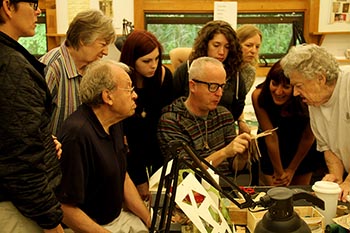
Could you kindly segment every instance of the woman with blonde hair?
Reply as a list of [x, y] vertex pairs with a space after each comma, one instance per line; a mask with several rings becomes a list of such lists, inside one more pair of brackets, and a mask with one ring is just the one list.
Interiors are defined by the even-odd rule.
[[254, 25], [250, 24], [246, 24], [241, 26], [237, 29], [237, 35], [239, 39], [241, 45], [243, 56], [242, 73], [243, 71], [245, 77], [244, 81], [245, 81], [247, 92], [250, 90], [255, 80], [256, 72], [255, 68], [258, 62], [259, 49], [260, 49], [262, 41], [262, 33], [259, 28]]

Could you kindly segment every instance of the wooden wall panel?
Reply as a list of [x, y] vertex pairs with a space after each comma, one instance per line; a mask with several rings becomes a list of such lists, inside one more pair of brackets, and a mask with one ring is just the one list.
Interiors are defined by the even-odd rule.
[[[319, 44], [321, 36], [313, 33], [317, 30], [318, 22], [318, 14], [319, 0], [241, 0], [237, 0], [238, 4], [238, 11], [243, 13], [266, 12], [288, 12], [292, 11], [301, 12], [305, 12], [305, 21], [304, 25], [305, 37], [308, 42], [316, 43]], [[134, 25], [136, 29], [144, 29], [144, 12], [201, 12], [205, 13], [212, 12], [214, 7], [214, 0], [134, 0]], [[47, 21], [49, 28], [48, 32], [50, 32], [49, 36], [55, 36], [51, 34], [57, 31], [52, 29], [57, 23], [52, 21], [56, 18], [51, 16], [53, 15], [56, 8], [55, 0], [39, 0], [42, 9], [53, 9], [53, 11], [49, 13], [49, 17]], [[56, 35], [60, 38], [50, 39], [53, 43], [63, 36], [61, 35]], [[58, 46], [58, 44], [50, 44], [49, 48]]]
[[[318, 10], [319, 0], [242, 0], [237, 0], [238, 4], [238, 11], [242, 13], [267, 12], [291, 12], [293, 11], [305, 13], [304, 31], [306, 40], [311, 43], [319, 43], [319, 36], [310, 33], [310, 25], [314, 29], [315, 20], [317, 24], [317, 18], [314, 16]], [[136, 29], [144, 29], [145, 27], [144, 13], [169, 12], [174, 12], [178, 13], [185, 12], [201, 12], [206, 13], [213, 12], [214, 8], [214, 0], [190, 0], [192, 1], [184, 0], [134, 0], [134, 25]], [[312, 18], [309, 16], [312, 15]]]

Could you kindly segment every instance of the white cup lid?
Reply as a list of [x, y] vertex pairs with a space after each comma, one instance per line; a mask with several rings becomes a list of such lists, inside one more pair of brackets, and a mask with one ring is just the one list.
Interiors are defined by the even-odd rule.
[[317, 181], [312, 187], [312, 189], [316, 192], [324, 193], [329, 194], [339, 194], [341, 191], [341, 189], [338, 184], [333, 182], [327, 181]]

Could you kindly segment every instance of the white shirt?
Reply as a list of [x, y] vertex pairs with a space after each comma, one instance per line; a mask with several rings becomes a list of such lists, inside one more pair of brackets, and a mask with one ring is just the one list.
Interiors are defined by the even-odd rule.
[[349, 173], [350, 165], [350, 68], [348, 67], [343, 69], [339, 76], [334, 90], [330, 99], [319, 107], [309, 106], [311, 128], [316, 138], [317, 144], [317, 150], [322, 151], [330, 150], [340, 159], [342, 160], [345, 170]]

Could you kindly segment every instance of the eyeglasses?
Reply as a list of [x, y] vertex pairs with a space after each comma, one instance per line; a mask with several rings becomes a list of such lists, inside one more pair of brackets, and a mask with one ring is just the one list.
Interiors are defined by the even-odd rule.
[[222, 84], [207, 82], [195, 79], [193, 79], [191, 80], [197, 83], [204, 84], [206, 84], [208, 87], [209, 92], [215, 93], [219, 88], [219, 86], [222, 90], [225, 86], [225, 84], [226, 83]]
[[130, 93], [131, 95], [134, 91], [134, 87], [128, 88], [122, 88], [118, 87], [118, 89], [125, 91], [131, 92]]
[[35, 12], [38, 8], [38, 1], [32, 0], [15, 0], [12, 2], [24, 2], [29, 3], [29, 5]]

